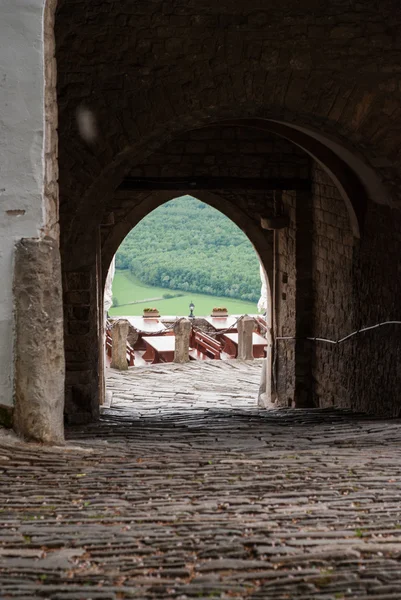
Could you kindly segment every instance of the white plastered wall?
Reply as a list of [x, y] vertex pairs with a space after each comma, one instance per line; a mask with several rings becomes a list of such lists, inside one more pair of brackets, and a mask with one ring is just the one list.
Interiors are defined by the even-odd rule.
[[40, 237], [44, 216], [43, 194], [44, 174], [44, 62], [43, 24], [44, 0], [0, 0], [0, 405], [11, 406], [13, 401], [13, 297], [12, 290], [14, 245], [22, 237]]

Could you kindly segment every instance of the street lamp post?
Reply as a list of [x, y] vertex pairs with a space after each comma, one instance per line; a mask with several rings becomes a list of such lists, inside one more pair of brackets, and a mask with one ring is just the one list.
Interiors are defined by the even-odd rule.
[[195, 307], [192, 301], [189, 306], [190, 311], [189, 318], [193, 318], [196, 316], [193, 313]]

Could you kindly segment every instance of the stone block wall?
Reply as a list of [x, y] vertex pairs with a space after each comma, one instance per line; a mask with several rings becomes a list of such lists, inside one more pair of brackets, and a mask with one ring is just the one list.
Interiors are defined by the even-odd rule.
[[64, 301], [64, 335], [66, 366], [66, 385], [65, 412], [68, 423], [80, 423], [96, 419], [99, 413], [99, 356], [98, 352], [99, 336], [97, 325], [97, 278], [95, 269], [85, 271], [65, 272], [63, 279]]
[[[296, 212], [296, 192], [284, 192], [279, 199], [283, 213], [289, 217], [289, 226], [276, 232], [276, 266], [275, 289], [276, 337], [296, 337]], [[276, 384], [277, 400], [279, 406], [294, 406], [295, 400], [295, 341], [278, 340], [276, 347], [277, 353], [273, 368]]]
[[[361, 240], [354, 257], [353, 283], [354, 321], [357, 328], [388, 320], [401, 320], [401, 261], [400, 257], [401, 239], [401, 215], [398, 210], [372, 203], [369, 207]], [[388, 325], [381, 328], [361, 334], [351, 342], [349, 351], [350, 361], [355, 367], [352, 372], [347, 372], [347, 389], [354, 409], [392, 416], [401, 416], [401, 325]]]
[[[401, 241], [401, 217], [397, 210], [371, 203], [368, 208], [360, 239], [353, 237], [345, 204], [337, 188], [321, 168], [315, 165], [312, 171], [313, 179], [313, 248], [314, 336], [337, 339], [361, 328], [387, 320], [401, 320], [401, 264], [399, 252]], [[337, 346], [319, 342], [314, 344], [311, 388], [315, 403], [321, 407], [336, 407], [382, 415], [399, 416], [401, 399], [401, 329], [399, 325], [390, 325], [361, 334]]]
[[400, 217], [396, 210], [370, 203], [360, 238], [354, 236], [347, 207], [337, 187], [323, 169], [315, 163], [311, 167], [312, 192], [283, 192], [281, 203], [283, 210], [290, 218], [289, 227], [276, 232], [276, 313], [278, 337], [296, 337], [298, 340], [277, 340], [276, 368], [278, 404], [282, 406], [317, 406], [321, 408], [341, 408], [381, 415], [399, 416], [401, 396], [400, 390], [401, 330], [399, 325], [390, 325], [358, 335], [350, 340], [337, 345], [319, 341], [304, 341], [309, 336], [337, 340], [361, 328], [387, 320], [400, 320], [400, 259], [397, 254], [401, 241]]
[[[314, 164], [312, 171], [313, 191], [313, 276], [314, 315], [313, 335], [331, 339], [338, 339], [352, 332], [356, 326], [353, 287], [353, 268], [354, 254], [360, 242], [352, 234], [349, 217], [345, 203], [336, 187], [329, 177], [318, 165]], [[348, 378], [347, 371], [352, 369], [349, 344], [335, 346], [322, 342], [314, 342], [313, 347], [313, 392], [316, 404], [323, 408], [332, 406], [350, 408], [352, 404], [347, 382]]]
[[45, 165], [44, 174], [44, 199], [45, 221], [43, 229], [46, 235], [55, 239], [59, 240], [59, 205], [58, 182], [58, 136], [57, 132], [58, 122], [57, 88], [57, 71], [55, 34], [54, 29], [57, 0], [46, 0], [43, 13], [44, 27], [44, 72], [45, 78], [44, 85], [45, 132], [44, 141], [44, 161]]
[[130, 175], [140, 177], [186, 176], [253, 177], [298, 177], [307, 179], [309, 175], [309, 158], [304, 152], [288, 141], [256, 129], [236, 127], [219, 126], [190, 131], [179, 136], [158, 151], [149, 156], [145, 162], [132, 169]]

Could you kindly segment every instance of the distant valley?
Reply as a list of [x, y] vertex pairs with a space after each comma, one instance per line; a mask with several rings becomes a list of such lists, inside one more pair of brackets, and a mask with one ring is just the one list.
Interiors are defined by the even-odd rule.
[[198, 314], [209, 314], [213, 306], [224, 304], [232, 314], [257, 311], [256, 305], [260, 296], [259, 260], [252, 245], [242, 231], [222, 213], [190, 196], [184, 196], [166, 203], [148, 215], [127, 236], [116, 254], [116, 275], [113, 285], [113, 307], [110, 314], [141, 314], [146, 304], [132, 304], [158, 297], [157, 307], [165, 314], [186, 314], [190, 300], [198, 305]]

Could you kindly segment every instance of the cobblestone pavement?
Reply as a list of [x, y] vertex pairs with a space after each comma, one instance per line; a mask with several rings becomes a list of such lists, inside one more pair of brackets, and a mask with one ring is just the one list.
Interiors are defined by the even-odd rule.
[[230, 362], [160, 366], [109, 374], [109, 386], [114, 400], [97, 425], [70, 429], [68, 446], [63, 450], [19, 443], [10, 434], [0, 436], [0, 598], [68, 600], [157, 599], [206, 599], [215, 598], [331, 600], [346, 598], [385, 600], [401, 598], [401, 422], [381, 421], [327, 411], [305, 410], [259, 411], [255, 406], [261, 363]]

